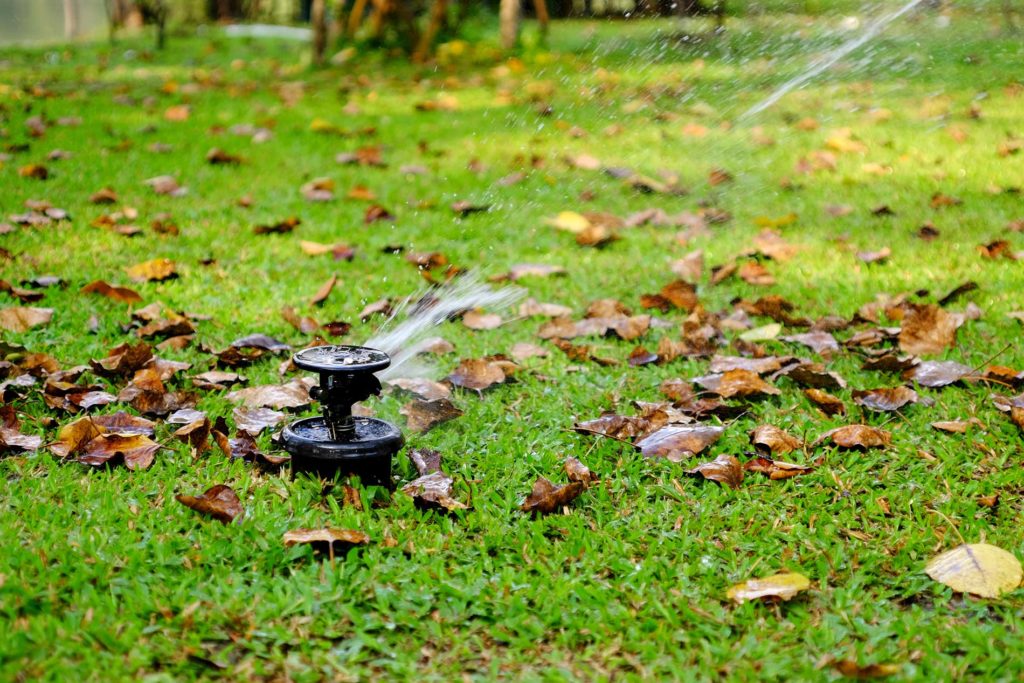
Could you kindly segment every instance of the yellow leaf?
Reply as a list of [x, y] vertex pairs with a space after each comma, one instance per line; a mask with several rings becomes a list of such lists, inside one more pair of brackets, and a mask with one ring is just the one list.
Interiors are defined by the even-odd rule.
[[745, 341], [764, 341], [774, 339], [778, 336], [783, 327], [778, 323], [770, 323], [770, 324], [748, 330], [738, 336]]
[[810, 580], [804, 575], [797, 573], [781, 573], [759, 579], [752, 579], [734, 586], [728, 590], [727, 597], [739, 603], [756, 599], [771, 599], [788, 600], [810, 587]]
[[554, 219], [545, 219], [547, 224], [559, 229], [578, 234], [583, 232], [591, 227], [591, 223], [586, 217], [579, 213], [571, 211], [562, 211]]
[[998, 547], [982, 543], [961, 545], [935, 557], [926, 566], [925, 571], [931, 578], [948, 586], [957, 592], [968, 593], [984, 597], [997, 597], [1018, 587], [1024, 575], [1020, 561], [1012, 554]]

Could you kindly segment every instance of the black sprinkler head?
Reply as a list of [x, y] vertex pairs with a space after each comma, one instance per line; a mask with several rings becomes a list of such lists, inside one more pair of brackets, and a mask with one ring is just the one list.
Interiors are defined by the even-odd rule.
[[292, 474], [305, 472], [331, 480], [338, 475], [357, 475], [364, 485], [393, 486], [391, 479], [391, 458], [404, 446], [404, 439], [398, 428], [384, 420], [352, 416], [352, 405], [380, 393], [381, 385], [374, 373], [390, 366], [390, 357], [384, 352], [367, 347], [338, 345], [311, 347], [295, 354], [292, 361], [301, 369], [319, 373], [319, 385], [310, 391], [310, 396], [321, 404], [322, 416], [299, 420], [285, 427], [283, 434], [284, 447], [291, 454]]

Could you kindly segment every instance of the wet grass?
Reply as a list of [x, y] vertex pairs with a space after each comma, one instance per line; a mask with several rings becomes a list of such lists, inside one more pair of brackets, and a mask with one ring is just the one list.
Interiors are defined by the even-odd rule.
[[[1008, 65], [1021, 63], [1022, 45], [984, 18], [958, 14], [945, 30], [928, 18], [893, 27], [871, 52], [752, 121], [730, 126], [734, 117], [840, 39], [832, 24], [795, 17], [735, 22], [725, 37], [680, 43], [677, 24], [559, 24], [549, 52], [530, 46], [519, 61], [495, 62], [484, 44], [431, 70], [388, 65], [372, 54], [325, 71], [308, 71], [295, 45], [178, 37], [165, 55], [148, 55], [142, 43], [0, 53], [3, 144], [29, 143], [0, 166], [0, 215], [19, 213], [27, 199], [45, 199], [69, 211], [72, 220], [0, 236], [0, 277], [12, 282], [50, 272], [68, 281], [36, 304], [56, 309], [51, 325], [3, 339], [78, 365], [127, 339], [128, 307], [78, 292], [94, 278], [127, 284], [124, 267], [158, 256], [178, 262], [179, 279], [135, 286], [145, 299], [203, 315], [197, 341], [215, 349], [253, 331], [304, 344], [278, 313], [287, 304], [326, 320], [350, 320], [354, 343], [373, 332], [357, 315], [369, 300], [412, 293], [424, 285], [416, 269], [383, 247], [444, 252], [452, 262], [494, 276], [523, 261], [564, 265], [567, 277], [523, 281], [531, 296], [583, 309], [593, 298], [616, 297], [631, 307], [672, 279], [668, 261], [699, 247], [710, 265], [725, 263], [750, 246], [762, 218], [799, 217], [780, 231], [803, 250], [790, 262], [765, 262], [777, 285], [700, 284], [702, 302], [717, 311], [736, 299], [779, 293], [807, 316], [850, 315], [878, 294], [926, 291], [933, 301], [968, 279], [980, 285], [951, 308], [974, 302], [984, 314], [966, 325], [946, 357], [976, 367], [991, 359], [1021, 370], [1020, 324], [1005, 314], [1023, 309], [1024, 274], [1016, 260], [983, 260], [975, 247], [999, 238], [1024, 249], [1007, 222], [1024, 217], [1017, 188], [1024, 186], [1024, 153], [1001, 158], [996, 147], [1024, 128], [1024, 98]], [[808, 680], [829, 678], [828, 657], [900, 665], [903, 679], [1018, 679], [1022, 592], [996, 600], [966, 599], [929, 580], [922, 570], [928, 557], [965, 539], [989, 541], [1021, 556], [1021, 435], [978, 385], [924, 392], [936, 401], [892, 417], [853, 412], [845, 418], [825, 418], [785, 379], [781, 397], [754, 403], [709, 453], [745, 453], [749, 428], [766, 421], [812, 439], [833, 426], [861, 420], [893, 430], [895, 446], [883, 452], [843, 453], [820, 447], [794, 458], [824, 462], [813, 474], [777, 483], [750, 476], [738, 492], [687, 478], [679, 465], [647, 461], [617, 442], [574, 435], [572, 422], [657, 397], [661, 379], [705, 375], [706, 360], [636, 368], [574, 364], [555, 354], [526, 362], [518, 381], [479, 396], [456, 395], [465, 415], [409, 442], [439, 449], [471, 511], [450, 517], [419, 510], [401, 494], [383, 506], [345, 507], [314, 482], [261, 474], [217, 454], [196, 458], [161, 425], [162, 451], [149, 471], [90, 471], [42, 452], [1, 459], [0, 671], [6, 680], [354, 679], [382, 677], [572, 679], [647, 677], [683, 679]], [[733, 219], [680, 246], [674, 228], [637, 227], [603, 250], [584, 249], [542, 221], [562, 210], [601, 210], [621, 215], [656, 206], [672, 214], [708, 206], [725, 209]], [[562, 482], [561, 461], [571, 453], [603, 477], [564, 514], [533, 520], [515, 510], [539, 474]], [[809, 575], [814, 588], [788, 604], [730, 606], [724, 591], [739, 580], [789, 569]], [[329, 564], [279, 541], [289, 528], [324, 525], [361, 529], [375, 542]], [[691, 191], [684, 197], [637, 194], [603, 173], [570, 168], [562, 158], [583, 153], [651, 175], [670, 168]], [[463, 358], [508, 351], [516, 341], [536, 341], [537, 319], [477, 333], [452, 322], [441, 329]], [[173, 499], [226, 482], [243, 497], [247, 518], [232, 527], [206, 521]], [[837, 154], [835, 171], [800, 175], [794, 165], [846, 128], [865, 151]], [[90, 225], [97, 216], [121, 205], [136, 208], [142, 235], [129, 239]], [[30, 432], [53, 439], [57, 425], [36, 391], [16, 402]], [[351, 243], [359, 252], [352, 264], [302, 255], [298, 240]], [[369, 187], [398, 220], [364, 226], [365, 203], [343, 197], [357, 183]], [[857, 389], [895, 384], [845, 356], [830, 364]], [[387, 169], [338, 166], [335, 154], [380, 143]], [[337, 201], [315, 205], [301, 197], [301, 183], [322, 175], [337, 182]], [[156, 196], [141, 181], [170, 172], [190, 189], [184, 198]], [[23, 122], [35, 115], [83, 119], [29, 139]], [[291, 235], [254, 236], [251, 226], [295, 215], [303, 224]], [[274, 138], [261, 145], [222, 130], [240, 122], [271, 126]], [[965, 435], [941, 435], [928, 422], [975, 417], [983, 424]], [[340, 282], [323, 309], [309, 310], [306, 301], [332, 273]], [[215, 145], [246, 159], [240, 167], [212, 167], [203, 158]], [[279, 381], [275, 360], [243, 370], [252, 384]], [[147, 225], [164, 211], [182, 228], [178, 237], [157, 236]], [[375, 405], [380, 416], [400, 423], [401, 397], [387, 395]], [[493, 206], [460, 220], [447, 207], [460, 198]], [[854, 253], [886, 246], [894, 252], [885, 264], [863, 265]], [[459, 101], [456, 111], [418, 111], [414, 105], [448, 95]], [[212, 415], [230, 415], [230, 403], [214, 391], [198, 405]], [[120, 195], [116, 207], [93, 206], [88, 196], [108, 184]], [[47, 182], [18, 177], [19, 166], [44, 162], [52, 173]], [[205, 367], [209, 357], [196, 346], [163, 355]], [[600, 354], [624, 360], [632, 345], [598, 339]], [[706, 177], [715, 167], [730, 170], [735, 182], [710, 187]], [[164, 120], [169, 105], [190, 104], [186, 122]], [[931, 208], [936, 191], [964, 200], [958, 207]], [[914, 236], [926, 220], [941, 231], [932, 243]], [[752, 125], [776, 140], [772, 147], [752, 143]], [[770, 353], [804, 353], [774, 340], [764, 344]], [[335, 125], [344, 135], [312, 131], [316, 119]], [[402, 175], [405, 163], [427, 166], [426, 175]], [[833, 218], [829, 204], [849, 204], [853, 213]], [[395, 470], [404, 481], [414, 471], [402, 456]], [[510, 187], [496, 182], [514, 171], [526, 177]], [[707, 127], [704, 138], [684, 133], [687, 123]], [[987, 509], [977, 499], [999, 493], [1000, 505]], [[69, 160], [45, 161], [58, 148], [73, 152]], [[816, 131], [794, 125], [811, 116]], [[871, 214], [885, 203], [894, 216]]]

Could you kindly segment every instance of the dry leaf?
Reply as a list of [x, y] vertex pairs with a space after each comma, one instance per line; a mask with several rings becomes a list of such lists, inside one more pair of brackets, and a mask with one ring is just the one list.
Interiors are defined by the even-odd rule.
[[947, 585], [955, 591], [990, 598], [995, 598], [1018, 587], [1022, 579], [1022, 567], [1020, 561], [1012, 554], [996, 546], [983, 543], [960, 545], [933, 558], [925, 568], [926, 573], [933, 579]]
[[482, 391], [496, 385], [506, 381], [506, 373], [499, 364], [485, 359], [463, 359], [455, 370], [448, 376], [448, 380], [454, 385], [459, 387], [478, 391]]
[[804, 390], [804, 394], [810, 401], [827, 415], [832, 416], [846, 413], [845, 405], [839, 398], [820, 389], [811, 388]]
[[80, 291], [84, 293], [96, 293], [116, 301], [124, 303], [136, 303], [142, 301], [142, 297], [136, 292], [128, 288], [113, 285], [101, 280], [96, 280], [83, 287]]
[[52, 308], [17, 307], [0, 308], [0, 329], [10, 332], [22, 333], [36, 327], [47, 325], [51, 320], [54, 312]]
[[177, 274], [176, 267], [171, 259], [161, 258], [156, 258], [149, 261], [142, 262], [125, 269], [128, 274], [128, 278], [136, 283], [159, 282], [176, 278]]
[[919, 396], [914, 390], [903, 386], [891, 388], [883, 388], [864, 391], [856, 390], [851, 393], [855, 403], [871, 410], [879, 412], [885, 412], [896, 411], [908, 404], [917, 403]]
[[437, 425], [461, 416], [463, 412], [452, 404], [449, 399], [438, 399], [429, 401], [415, 400], [403, 405], [399, 412], [407, 418], [407, 425], [410, 430], [419, 433], [424, 433]]
[[467, 505], [452, 498], [453, 479], [439, 470], [421, 476], [402, 487], [402, 492], [412, 497], [419, 506], [439, 508], [449, 511], [468, 509]]
[[310, 305], [322, 305], [330, 295], [337, 281], [337, 275], [332, 275], [318, 290], [310, 300]]
[[598, 476], [574, 457], [570, 456], [565, 459], [563, 467], [567, 475], [570, 482], [580, 482], [587, 486], [596, 482], [599, 480]]
[[289, 547], [299, 544], [310, 544], [315, 551], [328, 554], [332, 557], [337, 554], [342, 554], [356, 545], [364, 545], [370, 543], [370, 537], [364, 533], [354, 530], [331, 528], [314, 529], [298, 528], [284, 533], [282, 540], [285, 546]]
[[810, 587], [810, 580], [805, 576], [798, 573], [781, 573], [759, 579], [752, 579], [732, 587], [727, 592], [727, 597], [739, 603], [757, 599], [763, 599], [773, 601], [788, 600]]
[[952, 384], [973, 375], [973, 369], [968, 366], [952, 361], [924, 361], [904, 371], [902, 375], [903, 379], [910, 380], [924, 387], [937, 388]]
[[723, 454], [717, 457], [712, 461], [701, 463], [696, 467], [687, 471], [685, 473], [723, 484], [735, 489], [742, 483], [744, 470], [743, 466], [735, 456]]
[[135, 434], [100, 434], [91, 439], [82, 447], [78, 459], [80, 463], [96, 467], [104, 465], [113, 465], [122, 462], [129, 470], [146, 469], [153, 463], [155, 453], [161, 446], [142, 434]]
[[225, 485], [215, 485], [198, 496], [192, 496], [180, 494], [175, 496], [177, 501], [200, 513], [211, 516], [225, 524], [230, 523], [244, 516], [244, 510], [236, 493], [229, 487]]
[[674, 462], [679, 462], [699, 453], [719, 439], [724, 432], [724, 427], [706, 425], [680, 425], [676, 426], [665, 426], [638, 441], [636, 445], [644, 456], [650, 458], [664, 458]]
[[903, 318], [899, 339], [899, 347], [903, 352], [915, 355], [930, 355], [939, 354], [955, 344], [957, 330], [962, 320], [933, 304], [919, 305], [909, 304]]
[[891, 433], [885, 430], [861, 424], [853, 424], [840, 427], [829, 431], [822, 435], [815, 443], [820, 443], [826, 440], [831, 440], [834, 445], [841, 448], [851, 449], [884, 448], [891, 445]]
[[750, 432], [750, 442], [760, 452], [772, 454], [783, 454], [791, 452], [802, 447], [801, 441], [778, 427], [771, 425], [761, 425]]
[[310, 378], [296, 378], [283, 385], [264, 385], [237, 390], [226, 395], [228, 400], [237, 403], [241, 403], [248, 408], [299, 409], [307, 407], [311, 402], [309, 390], [315, 381]]
[[780, 480], [812, 472], [815, 468], [771, 459], [763, 456], [759, 456], [745, 463], [743, 468], [748, 472], [754, 472], [764, 474], [772, 480]]
[[569, 504], [584, 491], [585, 485], [581, 482], [572, 482], [568, 484], [557, 486], [544, 477], [538, 477], [530, 494], [520, 506], [521, 511], [545, 514], [557, 512], [560, 508]]

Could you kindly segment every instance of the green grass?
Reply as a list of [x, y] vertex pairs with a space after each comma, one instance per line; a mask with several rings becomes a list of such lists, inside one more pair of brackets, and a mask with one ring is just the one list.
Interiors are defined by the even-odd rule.
[[[551, 53], [533, 45], [502, 73], [486, 44], [450, 64], [416, 70], [364, 54], [338, 69], [308, 71], [295, 45], [177, 37], [164, 55], [150, 56], [136, 43], [0, 52], [0, 143], [30, 143], [0, 166], [0, 215], [19, 213], [26, 199], [46, 199], [70, 212], [72, 221], [0, 236], [15, 259], [0, 262], [0, 277], [11, 282], [50, 272], [68, 281], [38, 304], [56, 309], [51, 325], [3, 339], [54, 356], [69, 368], [127, 340], [128, 307], [77, 291], [95, 278], [128, 285], [123, 268], [159, 255], [179, 263], [179, 279], [136, 286], [145, 300], [205, 315], [196, 340], [216, 349], [252, 331], [305, 343], [278, 315], [285, 304], [307, 311], [307, 300], [333, 272], [340, 283], [317, 318], [352, 321], [354, 343], [373, 332], [356, 317], [366, 301], [415, 292], [424, 283], [414, 268], [382, 247], [443, 251], [452, 262], [493, 276], [522, 261], [565, 265], [568, 277], [524, 281], [530, 295], [583, 310], [593, 298], [615, 297], [632, 307], [673, 278], [667, 262], [697, 247], [716, 265], [750, 247], [758, 217], [800, 216], [781, 232], [804, 250], [792, 261], [766, 264], [779, 281], [773, 287], [700, 283], [704, 306], [719, 311], [735, 299], [780, 293], [807, 316], [851, 315], [878, 294], [929, 290], [932, 301], [968, 279], [981, 286], [951, 308], [974, 301], [984, 316], [966, 324], [946, 357], [979, 367], [1002, 350], [996, 362], [1023, 369], [1019, 324], [1005, 314], [1024, 308], [1021, 263], [981, 259], [975, 246], [1002, 237], [1024, 250], [1024, 237], [1004, 232], [1008, 221], [1024, 218], [1020, 195], [988, 190], [1024, 186], [1024, 153], [1003, 158], [995, 150], [1009, 133], [1024, 134], [1024, 96], [1010, 92], [1024, 48], [985, 17], [964, 13], [942, 30], [929, 18], [899, 24], [869, 48], [874, 60], [854, 59], [749, 123], [723, 126], [842, 37], [833, 25], [797, 16], [736, 21], [726, 37], [694, 44], [674, 41], [675, 23], [557, 24]], [[896, 442], [889, 450], [847, 454], [822, 447], [795, 458], [824, 460], [814, 474], [776, 483], [751, 475], [737, 492], [685, 477], [680, 465], [647, 461], [620, 443], [573, 434], [572, 422], [657, 397], [662, 379], [706, 374], [703, 359], [642, 368], [573, 366], [557, 351], [484, 396], [456, 395], [465, 416], [408, 442], [438, 449], [472, 511], [450, 517], [419, 510], [401, 493], [364, 513], [342, 505], [315, 482], [263, 475], [218, 453], [196, 458], [161, 425], [157, 436], [167, 445], [149, 471], [89, 470], [42, 452], [0, 459], [0, 678], [7, 680], [257, 680], [517, 678], [539, 680], [649, 677], [688, 680], [821, 680], [839, 676], [820, 664], [829, 656], [901, 665], [900, 679], [1018, 680], [1024, 592], [984, 601], [954, 594], [922, 573], [928, 557], [965, 539], [989, 541], [1021, 556], [1021, 435], [978, 384], [928, 392], [935, 406], [912, 405], [903, 416], [823, 418], [786, 379], [781, 397], [753, 403], [708, 454], [747, 452], [747, 430], [767, 422], [809, 438], [848, 421], [887, 425]], [[602, 250], [584, 249], [542, 221], [562, 210], [601, 210], [623, 215], [653, 206], [676, 213], [703, 205], [725, 208], [734, 218], [683, 248], [671, 228], [638, 227]], [[562, 482], [561, 461], [571, 453], [603, 477], [564, 514], [532, 519], [516, 511], [538, 474]], [[561, 157], [584, 153], [649, 174], [669, 168], [693, 191], [686, 197], [638, 195], [603, 173], [569, 169]], [[474, 333], [453, 322], [441, 329], [458, 353], [439, 362], [445, 373], [461, 358], [508, 351], [517, 341], [536, 341], [537, 319]], [[323, 525], [361, 529], [375, 541], [331, 565], [279, 540], [289, 528]], [[724, 592], [740, 580], [781, 570], [804, 572], [813, 589], [785, 605], [729, 605]], [[202, 518], [173, 498], [226, 482], [244, 498], [246, 520], [230, 527]], [[89, 204], [88, 195], [109, 184], [137, 212], [142, 235], [129, 239], [89, 225], [106, 208]], [[845, 127], [868, 147], [863, 154], [839, 154], [836, 172], [798, 176], [793, 165]], [[29, 431], [51, 439], [70, 416], [54, 416], [34, 391], [16, 403]], [[343, 198], [356, 183], [370, 187], [399, 220], [363, 226], [364, 203]], [[830, 365], [858, 389], [895, 384], [845, 354]], [[352, 243], [359, 254], [352, 264], [302, 255], [298, 240]], [[367, 144], [383, 144], [387, 169], [337, 166], [334, 155]], [[51, 127], [42, 139], [28, 139], [23, 122], [32, 115], [83, 117], [80, 127]], [[261, 146], [212, 128], [270, 121], [275, 137]], [[338, 200], [309, 204], [298, 187], [318, 175], [336, 180]], [[157, 197], [141, 181], [177, 173], [189, 196]], [[942, 435], [927, 423], [975, 416], [986, 425], [962, 436]], [[254, 236], [252, 226], [294, 215], [303, 223], [292, 235]], [[447, 92], [460, 102], [456, 112], [418, 112], [413, 105]], [[492, 211], [458, 220], [447, 207], [456, 198], [489, 203]], [[203, 157], [215, 145], [247, 159], [237, 168], [208, 166]], [[252, 385], [278, 381], [276, 360], [242, 370]], [[314, 118], [375, 135], [327, 136], [309, 130]], [[164, 211], [182, 228], [180, 237], [156, 236], [147, 225]], [[886, 246], [894, 251], [888, 264], [865, 266], [854, 252]], [[18, 177], [20, 165], [45, 162], [53, 174], [46, 182]], [[385, 394], [377, 414], [401, 424], [401, 398]], [[213, 415], [230, 415], [230, 403], [213, 391], [198, 406]], [[196, 346], [164, 355], [205, 367], [210, 357]], [[304, 96], [290, 107], [277, 95], [280, 85], [302, 82]], [[633, 345], [599, 339], [601, 355], [624, 359]], [[165, 108], [184, 102], [193, 108], [188, 122], [165, 122]], [[737, 176], [734, 183], [709, 188], [707, 173], [721, 166]], [[940, 191], [964, 200], [961, 206], [932, 210], [928, 199]], [[942, 237], [927, 244], [913, 235], [924, 221], [934, 221]], [[766, 148], [751, 143], [752, 124], [778, 141]], [[820, 121], [818, 131], [800, 132], [790, 123], [809, 115]], [[836, 202], [854, 206], [853, 214], [835, 219], [823, 210]], [[711, 129], [703, 140], [682, 135], [690, 121]], [[428, 175], [402, 177], [399, 165], [426, 164]], [[506, 188], [495, 181], [521, 169], [527, 180]], [[768, 341], [769, 353], [804, 353], [804, 349]], [[884, 177], [864, 172], [865, 162], [892, 167]], [[72, 151], [70, 160], [44, 161], [55, 147]], [[995, 492], [1002, 500], [994, 511], [976, 501]], [[414, 470], [402, 455], [395, 468], [404, 481]], [[892, 119], [875, 124], [868, 112], [888, 108]], [[870, 215], [879, 203], [893, 207], [892, 218]], [[174, 146], [166, 155], [146, 150], [153, 141]], [[253, 195], [252, 209], [235, 205], [242, 194]]]

